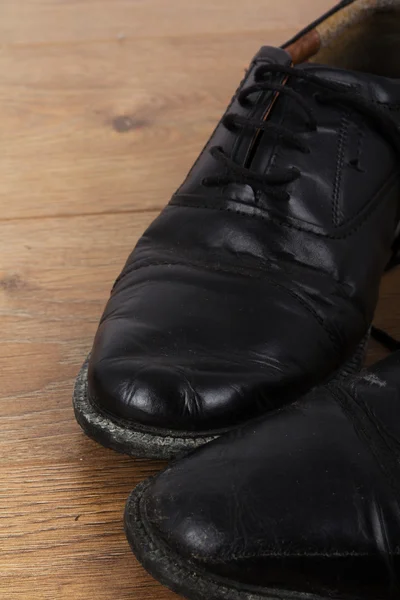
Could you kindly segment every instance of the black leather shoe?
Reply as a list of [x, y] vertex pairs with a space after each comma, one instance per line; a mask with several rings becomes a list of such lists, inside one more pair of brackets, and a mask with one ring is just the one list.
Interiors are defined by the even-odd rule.
[[383, 600], [400, 598], [400, 351], [368, 371], [351, 377], [343, 384], [323, 386], [293, 404], [216, 440], [170, 466], [162, 474], [139, 485], [128, 500], [125, 516], [126, 533], [133, 550], [141, 563], [156, 579], [192, 600]]
[[[378, 24], [383, 47], [399, 42], [393, 34], [393, 23], [400, 29], [400, 16], [366, 9], [363, 1], [337, 11], [283, 49], [264, 47], [257, 54], [226, 113], [183, 185], [141, 238], [116, 283], [98, 329], [90, 359], [85, 364], [78, 379], [74, 400], [77, 419], [87, 433], [104, 445], [132, 455], [167, 458], [197, 446], [249, 420], [289, 402], [318, 383], [360, 367], [364, 346], [374, 313], [381, 276], [393, 248], [400, 207], [399, 165], [400, 79], [382, 77], [382, 73], [400, 78], [400, 60], [387, 73], [390, 60], [375, 60], [370, 51], [377, 43], [370, 30]], [[363, 72], [365, 66], [375, 69], [372, 75]]]

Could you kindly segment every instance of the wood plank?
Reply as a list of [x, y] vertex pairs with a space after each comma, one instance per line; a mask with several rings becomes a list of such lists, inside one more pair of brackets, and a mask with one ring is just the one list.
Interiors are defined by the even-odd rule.
[[[165, 40], [127, 42], [122, 46], [116, 43], [93, 44], [88, 47], [76, 44], [66, 53], [64, 47], [12, 48], [0, 54], [0, 72], [5, 74], [0, 84], [0, 135], [5, 151], [0, 167], [2, 210], [1, 219], [89, 213], [94, 210], [101, 212], [151, 209], [164, 205], [183, 179], [214, 127], [243, 73], [243, 67], [256, 50], [258, 43], [248, 37], [239, 47], [237, 35], [222, 42], [212, 37], [207, 45], [185, 39], [177, 41]], [[225, 54], [233, 57], [229, 63], [218, 59]]]
[[[156, 212], [129, 215], [85, 216], [8, 222], [1, 225], [1, 247], [5, 265], [0, 275], [0, 311], [2, 327], [0, 351], [2, 398], [0, 405], [0, 543], [2, 550], [2, 576], [0, 580], [0, 597], [24, 599], [29, 589], [31, 598], [87, 598], [89, 593], [105, 600], [112, 594], [124, 600], [139, 592], [141, 598], [173, 598], [172, 594], [162, 589], [139, 567], [128, 549], [122, 529], [121, 518], [125, 500], [131, 488], [143, 478], [160, 469], [163, 465], [144, 461], [132, 461], [101, 448], [84, 437], [74, 420], [71, 405], [71, 392], [75, 375], [88, 350], [111, 285], [133, 244]], [[400, 336], [400, 311], [398, 297], [400, 271], [395, 271], [384, 280], [378, 323]], [[369, 360], [375, 360], [384, 354], [378, 345], [373, 345]]]
[[0, 6], [0, 18], [2, 34], [1, 44], [29, 44], [48, 43], [58, 44], [73, 41], [90, 42], [94, 40], [169, 36], [174, 37], [182, 35], [189, 37], [201, 33], [223, 35], [229, 32], [262, 30], [269, 33], [280, 29], [284, 32], [290, 30], [295, 30], [307, 24], [327, 9], [333, 3], [326, 0], [298, 0], [294, 3], [275, 0], [252, 0], [251, 4], [229, 0], [206, 0], [191, 2], [184, 0], [111, 0], [61, 0], [3, 0]]
[[[162, 468], [162, 463], [126, 459], [86, 439], [74, 419], [70, 400], [74, 379], [89, 348], [112, 284], [139, 236], [181, 181], [217, 121], [250, 58], [262, 43], [278, 44], [332, 5], [328, 0], [299, 1], [252, 0], [251, 5], [235, 0], [168, 0], [3, 0], [0, 5], [0, 139], [3, 147], [0, 162], [0, 387], [0, 598], [7, 600], [81, 600], [140, 599], [172, 600], [177, 597], [156, 583], [137, 563], [129, 550], [122, 528], [122, 515], [127, 495], [137, 482]], [[376, 322], [400, 338], [400, 269], [385, 278]], [[385, 354], [377, 344], [371, 344], [369, 362]]]
[[192, 4], [182, 0], [166, 3], [160, 0], [132, 1], [114, 1], [111, 10], [108, 2], [25, 1], [16, 3], [4, 2], [0, 8], [2, 43], [0, 50], [0, 137], [4, 151], [0, 166], [2, 212], [0, 219], [89, 213], [93, 211], [103, 212], [162, 207], [181, 182], [217, 122], [252, 56], [263, 43], [279, 44], [289, 37], [298, 23], [305, 23], [325, 7], [326, 1], [311, 9], [304, 0], [292, 10], [285, 5], [277, 11], [278, 1], [270, 2], [268, 15], [262, 16], [266, 10], [265, 2], [256, 0], [250, 11], [238, 3], [225, 1], [199, 3], [194, 11]]
[[121, 517], [127, 495], [136, 483], [161, 468], [163, 464], [130, 460], [99, 447], [84, 436], [74, 420], [71, 402], [72, 387], [80, 363], [88, 350], [111, 285], [133, 244], [156, 213], [134, 215], [96, 216], [8, 222], [1, 225], [2, 269], [0, 273], [0, 297], [1, 337], [0, 353], [2, 400], [0, 404], [0, 534], [1, 559], [0, 598], [89, 598], [110, 599], [110, 592], [120, 599], [131, 598], [133, 590], [140, 590], [140, 598], [158, 597], [157, 586], [136, 563], [129, 550], [123, 533]]

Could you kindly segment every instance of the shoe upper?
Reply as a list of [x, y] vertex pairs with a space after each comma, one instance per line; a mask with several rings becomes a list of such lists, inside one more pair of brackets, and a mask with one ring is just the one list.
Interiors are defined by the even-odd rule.
[[292, 68], [290, 55], [282, 49], [263, 47], [255, 57], [224, 116], [181, 187], [138, 242], [115, 285], [98, 328], [89, 365], [88, 389], [91, 400], [108, 414], [154, 429], [197, 433], [224, 430], [281, 405], [332, 375], [355, 351], [370, 327], [377, 299], [380, 278], [390, 255], [399, 216], [398, 158], [396, 112], [400, 103], [400, 81], [308, 63]]
[[371, 369], [350, 378], [344, 384], [320, 387], [293, 404], [223, 436], [178, 461], [150, 481], [141, 502], [143, 517], [157, 543], [184, 565], [212, 577], [218, 576], [230, 581], [228, 585], [251, 586], [277, 590], [276, 597], [287, 597], [282, 590], [338, 600], [383, 600], [399, 597], [400, 559], [400, 352]]

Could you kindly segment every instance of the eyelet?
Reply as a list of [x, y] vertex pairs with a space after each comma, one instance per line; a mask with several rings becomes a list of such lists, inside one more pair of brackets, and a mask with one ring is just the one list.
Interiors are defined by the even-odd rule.
[[229, 131], [236, 131], [239, 129], [232, 116], [233, 115], [228, 114], [223, 118], [222, 122], [225, 128]]
[[256, 83], [265, 82], [272, 78], [271, 77], [269, 73], [261, 72], [263, 71], [257, 72], [256, 70], [254, 77], [255, 84]]
[[246, 109], [252, 108], [254, 104], [250, 101], [247, 99], [242, 99], [238, 98], [238, 102], [241, 108]]

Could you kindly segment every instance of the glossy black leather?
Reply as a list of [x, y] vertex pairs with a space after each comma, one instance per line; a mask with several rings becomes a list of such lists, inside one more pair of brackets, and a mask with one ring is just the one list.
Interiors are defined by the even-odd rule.
[[[400, 598], [400, 352], [368, 371], [348, 379], [342, 386], [326, 386], [316, 389], [295, 403], [242, 428], [225, 435], [176, 462], [152, 480], [143, 497], [142, 513], [156, 540], [180, 556], [179, 562], [198, 571], [221, 576], [239, 585], [256, 585], [266, 588], [319, 594], [318, 598], [381, 600]], [[283, 593], [275, 597], [289, 597]]]
[[[321, 105], [314, 96], [319, 87], [291, 77], [286, 85], [302, 94], [314, 111], [319, 125], [317, 132], [307, 131], [303, 112], [293, 99], [281, 95], [272, 107], [273, 93], [260, 93], [252, 107], [243, 108], [235, 97], [227, 111], [258, 119], [267, 118], [296, 132], [312, 152], [306, 154], [266, 136], [259, 136], [254, 147], [255, 130], [229, 131], [221, 122], [182, 186], [140, 239], [116, 283], [97, 332], [89, 365], [88, 386], [90, 399], [107, 414], [158, 430], [205, 432], [229, 428], [283, 404], [329, 377], [356, 349], [372, 322], [381, 275], [390, 253], [398, 217], [400, 191], [396, 156], [390, 144], [367, 118], [345, 106]], [[230, 184], [222, 188], [206, 188], [201, 181], [221, 171], [221, 166], [208, 152], [213, 145], [221, 146], [241, 165], [256, 147], [250, 168], [259, 172], [293, 165], [301, 170], [301, 178], [285, 187], [292, 197], [287, 203], [262, 192], [256, 193], [249, 184]], [[394, 107], [400, 103], [400, 84], [393, 80], [310, 65], [299, 66], [328, 80], [339, 81], [373, 105]], [[263, 47], [252, 63], [240, 88], [254, 83], [254, 71], [260, 64], [277, 63], [287, 66], [291, 61], [285, 50]], [[270, 75], [275, 84], [284, 82], [283, 75]]]

